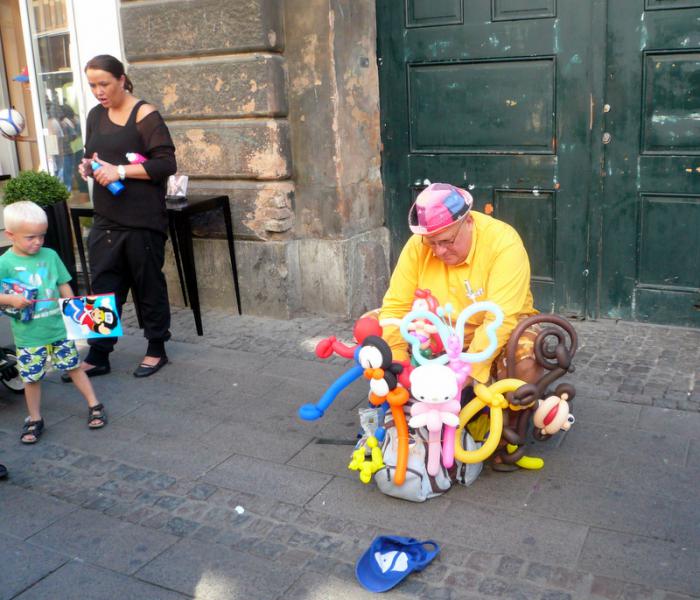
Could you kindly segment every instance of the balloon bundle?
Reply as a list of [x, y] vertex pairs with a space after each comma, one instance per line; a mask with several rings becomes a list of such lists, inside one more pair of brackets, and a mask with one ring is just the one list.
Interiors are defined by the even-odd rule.
[[[533, 400], [526, 406], [511, 403], [506, 395], [521, 388], [526, 382], [512, 378], [500, 380], [489, 386], [474, 382], [475, 397], [462, 409], [460, 404], [461, 392], [470, 375], [472, 364], [489, 359], [498, 349], [497, 332], [505, 317], [499, 306], [491, 302], [476, 302], [454, 317], [451, 305], [437, 306], [427, 290], [418, 290], [412, 310], [401, 319], [377, 320], [369, 316], [357, 321], [353, 329], [356, 345], [345, 345], [332, 336], [319, 341], [315, 351], [318, 358], [328, 358], [334, 354], [354, 360], [354, 365], [329, 387], [317, 403], [300, 406], [298, 413], [302, 419], [312, 421], [321, 417], [341, 392], [362, 376], [369, 380], [369, 404], [391, 412], [398, 444], [393, 482], [400, 487], [405, 481], [411, 437], [409, 429], [425, 428], [428, 433], [426, 470], [429, 475], [436, 476], [441, 468], [450, 469], [457, 460], [467, 464], [480, 463], [490, 457], [502, 442], [504, 411], [537, 407], [533, 420], [538, 431], [545, 434], [568, 428], [573, 421], [565, 398], [553, 397], [543, 401]], [[383, 438], [383, 428], [366, 432], [365, 440], [356, 447], [349, 468], [360, 472], [361, 481], [368, 483], [372, 475], [384, 466], [379, 445]], [[462, 429], [487, 406], [489, 410], [488, 432], [482, 445], [470, 451], [462, 447]], [[464, 332], [469, 319], [480, 312], [489, 313], [484, 319], [488, 347], [478, 352], [464, 351]], [[390, 345], [382, 338], [383, 326], [397, 325], [411, 349], [411, 361], [393, 361]], [[541, 468], [542, 460], [524, 456], [522, 467]], [[406, 418], [405, 407], [408, 403], [410, 419]]]
[[[413, 359], [419, 364], [410, 374], [411, 393], [416, 402], [410, 407], [411, 417], [409, 424], [413, 428], [426, 427], [429, 433], [427, 472], [434, 477], [440, 469], [440, 461], [447, 470], [454, 465], [456, 445], [456, 432], [460, 423], [460, 399], [462, 389], [471, 372], [471, 365], [489, 358], [498, 347], [496, 332], [503, 322], [503, 313], [499, 306], [491, 302], [478, 302], [461, 311], [454, 324], [452, 319], [453, 307], [448, 304], [437, 309], [437, 314], [424, 310], [412, 310], [401, 320], [400, 329], [402, 336], [410, 343]], [[489, 312], [494, 316], [486, 327], [486, 334], [489, 341], [487, 348], [480, 352], [464, 352], [464, 332], [468, 319], [479, 312]], [[411, 331], [411, 324], [416, 321], [430, 322], [447, 352], [434, 358], [427, 358], [421, 350], [421, 338]]]

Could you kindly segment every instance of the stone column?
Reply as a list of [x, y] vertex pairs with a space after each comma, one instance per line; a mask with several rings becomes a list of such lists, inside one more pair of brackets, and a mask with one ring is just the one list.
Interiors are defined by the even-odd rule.
[[374, 0], [285, 0], [286, 57], [289, 76], [289, 114], [296, 195], [296, 232], [299, 239], [299, 257], [301, 268], [301, 303], [305, 310], [316, 313], [331, 313], [355, 316], [379, 304], [388, 283], [388, 233], [384, 226], [384, 209], [380, 171], [380, 133], [378, 79], [376, 60], [376, 23]]
[[[136, 94], [160, 107], [176, 143], [179, 172], [189, 175], [191, 192], [226, 193], [231, 201], [244, 312], [286, 318], [300, 311], [343, 315], [356, 314], [377, 304], [387, 283], [388, 235], [383, 226], [383, 205], [380, 176], [378, 98], [373, 0], [123, 0], [121, 14], [125, 51]], [[231, 278], [222, 220], [215, 216], [197, 220], [194, 231], [202, 238], [195, 241], [198, 281], [203, 305], [233, 307]], [[180, 289], [172, 263], [168, 269], [171, 296], [177, 301]]]

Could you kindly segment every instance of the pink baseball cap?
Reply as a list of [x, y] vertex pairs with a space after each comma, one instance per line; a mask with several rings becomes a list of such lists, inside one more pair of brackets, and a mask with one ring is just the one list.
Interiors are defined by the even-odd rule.
[[433, 183], [423, 190], [418, 196], [415, 202], [410, 209], [408, 218], [410, 231], [419, 235], [431, 235], [440, 231], [461, 220], [467, 215], [473, 204], [473, 197], [465, 190], [445, 183]]

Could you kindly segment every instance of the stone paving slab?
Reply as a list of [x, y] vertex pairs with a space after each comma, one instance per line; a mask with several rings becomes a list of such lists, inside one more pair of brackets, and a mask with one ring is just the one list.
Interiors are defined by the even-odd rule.
[[[359, 481], [358, 474], [347, 469], [353, 446], [345, 444], [321, 444], [312, 441], [286, 463], [290, 465], [349, 479], [355, 482]], [[346, 438], [339, 438], [339, 441], [353, 441], [349, 434]]]
[[644, 431], [628, 426], [608, 426], [600, 424], [590, 424], [579, 419], [570, 433], [562, 442], [562, 448], [570, 449], [570, 454], [578, 456], [582, 460], [588, 457], [599, 457], [604, 454], [615, 456], [622, 464], [640, 457], [665, 465], [684, 465], [690, 438], [672, 433], [660, 433]]
[[66, 562], [67, 558], [59, 554], [9, 536], [0, 534], [0, 555], [3, 559], [0, 563], [0, 600], [9, 600], [13, 598], [18, 594], [57, 569]]
[[700, 413], [692, 414], [686, 411], [682, 412], [664, 408], [650, 407], [643, 407], [640, 412], [639, 417], [636, 423], [636, 427], [641, 430], [656, 434], [669, 434], [680, 435], [690, 439], [691, 443], [700, 429]]
[[242, 491], [248, 491], [260, 495], [265, 495], [294, 504], [304, 504], [312, 498], [331, 480], [330, 476], [299, 468], [274, 463], [249, 457], [234, 455], [218, 465], [201, 478], [201, 480], [224, 488]]
[[[119, 454], [119, 459], [136, 465], [193, 480], [203, 475], [231, 455], [229, 450], [208, 443], [204, 435], [197, 442], [191, 441], [184, 442], [167, 435], [162, 435], [155, 431], [141, 438], [137, 444], [132, 444], [122, 450]], [[93, 451], [99, 451], [97, 444]]]
[[581, 567], [605, 576], [630, 580], [652, 587], [660, 587], [671, 591], [696, 597], [700, 596], [700, 556], [696, 549], [688, 548], [653, 538], [623, 534], [614, 531], [592, 528], [586, 541], [580, 560]]
[[688, 465], [700, 465], [700, 440], [696, 439], [691, 441], [688, 455]]
[[576, 522], [619, 532], [647, 536], [693, 548], [700, 554], [700, 522], [697, 518], [697, 503], [691, 499], [670, 501], [663, 489], [654, 494], [638, 494], [627, 491], [624, 486], [614, 487], [571, 481], [565, 483], [559, 480], [545, 479], [539, 483], [536, 490], [527, 500], [527, 508], [541, 517]]
[[100, 452], [105, 455], [118, 455], [130, 446], [139, 442], [144, 436], [143, 432], [120, 425], [115, 420], [111, 409], [108, 413], [108, 427], [98, 430], [91, 430], [86, 427], [87, 419], [83, 417], [69, 417], [57, 423], [47, 420], [47, 428], [42, 439], [55, 443], [69, 445], [74, 448], [89, 451], [99, 446]]
[[462, 543], [472, 548], [498, 554], [511, 554], [557, 566], [569, 566], [575, 564], [587, 534], [587, 526], [574, 522], [569, 515], [561, 520], [549, 517], [541, 517], [514, 509], [508, 510], [462, 502], [452, 501], [444, 515], [438, 522], [431, 524], [434, 536], [453, 543]]
[[164, 589], [109, 570], [73, 560], [67, 563], [34, 585], [24, 593], [16, 596], [17, 600], [74, 600], [78, 597], [93, 600], [149, 600], [182, 600], [188, 597], [174, 591]]
[[153, 532], [119, 520], [84, 509], [79, 509], [65, 516], [33, 536], [28, 541], [41, 545], [125, 574], [132, 574], [178, 540], [176, 537], [163, 532]]
[[634, 494], [646, 494], [653, 495], [657, 493], [663, 494], [669, 502], [678, 501], [686, 501], [697, 496], [700, 479], [700, 467], [695, 464], [684, 467], [671, 464], [656, 463], [646, 460], [630, 460], [624, 463], [618, 461], [613, 474], [616, 485]]
[[[353, 581], [323, 574], [309, 572], [299, 578], [287, 593], [286, 598], [290, 600], [327, 600], [333, 598], [351, 598], [355, 600], [367, 600], [376, 599], [376, 594], [365, 590]], [[415, 598], [415, 588], [407, 590], [408, 595], [400, 592], [401, 588], [386, 593], [382, 597], [390, 600], [404, 598]]]
[[[268, 460], [277, 463], [287, 464], [313, 441], [313, 437], [307, 431], [306, 434], [289, 431], [281, 435], [277, 432], [268, 432], [252, 427], [248, 423], [236, 422], [226, 422], [214, 427], [206, 436], [210, 444], [225, 447], [229, 452], [242, 456]], [[302, 464], [298, 466], [306, 466]]]
[[0, 518], [0, 533], [12, 536], [25, 540], [53, 523], [62, 517], [76, 510], [75, 506], [50, 497], [45, 496], [13, 486], [4, 486], [0, 487], [0, 502], [2, 518]]
[[293, 568], [287, 567], [278, 560], [263, 558], [215, 544], [184, 538], [137, 573], [139, 579], [157, 584], [193, 597], [211, 600], [267, 600], [281, 596], [298, 575]]

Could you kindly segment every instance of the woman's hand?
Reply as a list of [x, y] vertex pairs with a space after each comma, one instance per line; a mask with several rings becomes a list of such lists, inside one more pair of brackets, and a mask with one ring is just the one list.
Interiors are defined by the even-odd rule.
[[89, 177], [93, 177], [93, 172], [91, 164], [91, 159], [83, 158], [78, 166], [78, 170], [81, 177], [84, 181], [87, 181]]
[[93, 177], [99, 184], [105, 187], [111, 183], [120, 180], [119, 175], [117, 170], [117, 166], [99, 159], [97, 153], [95, 153], [92, 160], [93, 160], [100, 164], [100, 168], [93, 171]]

